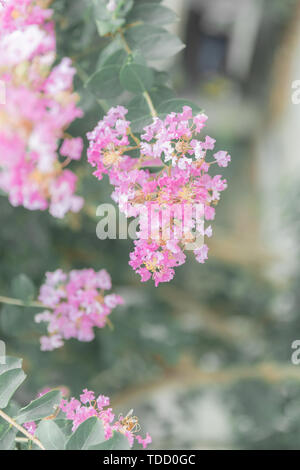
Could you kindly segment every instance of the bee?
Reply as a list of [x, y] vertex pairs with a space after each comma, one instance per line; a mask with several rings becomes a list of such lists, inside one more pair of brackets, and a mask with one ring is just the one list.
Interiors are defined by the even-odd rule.
[[126, 431], [129, 431], [133, 433], [139, 432], [141, 429], [141, 428], [138, 422], [138, 418], [135, 416], [133, 416], [133, 409], [131, 409], [124, 418], [122, 415], [119, 415], [119, 419], [120, 423]]

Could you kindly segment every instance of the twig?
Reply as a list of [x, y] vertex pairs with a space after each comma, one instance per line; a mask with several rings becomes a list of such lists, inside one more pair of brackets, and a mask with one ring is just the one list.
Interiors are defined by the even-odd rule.
[[2, 303], [19, 306], [24, 307], [36, 307], [38, 308], [45, 307], [41, 302], [37, 301], [33, 301], [29, 303], [24, 302], [21, 300], [13, 298], [2, 296], [0, 296], [0, 303]]
[[[142, 93], [146, 101], [150, 111], [152, 117], [156, 117], [157, 115], [157, 113], [152, 101], [152, 100], [148, 92], [146, 91]], [[132, 55], [132, 51], [126, 39], [122, 30], [120, 30], [118, 31], [122, 41], [124, 48], [128, 55]]]
[[157, 113], [154, 107], [153, 103], [149, 94], [146, 90], [144, 93], [143, 91], [143, 95], [147, 103], [151, 113], [152, 117], [157, 117]]
[[40, 449], [45, 450], [45, 448], [41, 442], [37, 438], [32, 435], [24, 428], [15, 421], [9, 416], [0, 409], [0, 416], [12, 426], [14, 427], [28, 438], [28, 440], [29, 440], [36, 444]]

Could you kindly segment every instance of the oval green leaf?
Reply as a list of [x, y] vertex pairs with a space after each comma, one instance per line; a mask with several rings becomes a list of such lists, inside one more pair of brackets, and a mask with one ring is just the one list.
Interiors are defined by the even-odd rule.
[[61, 400], [61, 392], [57, 390], [53, 390], [40, 397], [34, 400], [25, 407], [21, 409], [15, 419], [20, 424], [31, 421], [35, 421], [52, 415], [55, 411]]
[[120, 81], [122, 85], [125, 89], [134, 93], [143, 93], [151, 88], [154, 80], [154, 74], [152, 69], [143, 65], [136, 63], [126, 63], [122, 68], [120, 74]]
[[120, 66], [114, 65], [109, 65], [103, 67], [99, 70], [94, 73], [88, 80], [85, 85], [97, 98], [111, 98], [115, 97], [119, 95], [124, 91], [120, 83], [119, 75], [120, 71]]
[[91, 417], [82, 423], [71, 436], [66, 444], [66, 450], [87, 450], [89, 447], [98, 445], [105, 440], [103, 424], [97, 417]]

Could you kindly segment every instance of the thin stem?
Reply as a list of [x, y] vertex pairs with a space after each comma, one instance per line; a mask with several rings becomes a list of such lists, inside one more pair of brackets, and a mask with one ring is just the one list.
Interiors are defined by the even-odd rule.
[[152, 117], [157, 117], [157, 113], [150, 96], [148, 92], [146, 91], [142, 93], [147, 103], [151, 113]]
[[61, 167], [62, 169], [65, 168], [71, 163], [72, 159], [69, 157], [65, 159], [64, 162], [61, 163]]
[[35, 307], [39, 308], [41, 307], [45, 307], [41, 302], [37, 301], [33, 301], [29, 303], [24, 302], [21, 300], [4, 296], [0, 296], [0, 303], [2, 303], [19, 306], [24, 307]]
[[14, 420], [0, 409], [0, 416], [12, 426], [14, 427], [28, 438], [28, 440], [29, 440], [35, 443], [40, 449], [45, 450], [45, 448], [41, 442], [37, 438], [32, 435], [24, 428], [20, 425]]
[[106, 316], [106, 321], [108, 326], [111, 331], [115, 330], [114, 329], [114, 326], [110, 319], [107, 317]]
[[15, 442], [23, 443], [27, 443], [29, 440], [28, 438], [16, 437], [15, 440]]
[[125, 152], [133, 150], [139, 149], [139, 145], [135, 145], [137, 146], [128, 147], [124, 148], [124, 150]]
[[97, 98], [96, 100], [97, 102], [105, 113], [109, 110], [109, 107], [106, 101], [102, 99]]
[[[146, 90], [143, 94], [149, 108], [152, 117], [156, 117], [157, 115], [157, 113], [152, 101], [152, 100], [148, 92]], [[121, 38], [124, 48], [128, 55], [132, 55], [132, 51], [126, 39], [122, 30], [119, 30], [119, 34]]]
[[136, 136], [135, 136], [130, 128], [129, 127], [128, 132], [129, 134], [132, 138], [136, 144], [139, 149], [140, 141]]
[[132, 53], [132, 51], [128, 43], [125, 38], [124, 34], [122, 30], [119, 30], [119, 32], [121, 39], [123, 43], [124, 48], [128, 55], [131, 55]]
[[89, 78], [88, 74], [84, 71], [84, 70], [79, 64], [75, 64], [76, 69], [78, 77], [80, 78], [84, 85]]

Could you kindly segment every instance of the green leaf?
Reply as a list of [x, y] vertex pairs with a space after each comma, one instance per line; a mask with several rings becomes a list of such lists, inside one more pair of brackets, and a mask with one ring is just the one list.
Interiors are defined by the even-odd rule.
[[144, 23], [148, 23], [156, 25], [163, 25], [172, 23], [176, 22], [178, 18], [174, 11], [164, 6], [159, 4], [155, 5], [149, 2], [141, 4], [137, 3], [132, 10], [127, 20], [128, 23], [132, 23], [136, 21], [143, 21]]
[[183, 106], [189, 106], [193, 109], [193, 113], [198, 113], [202, 112], [201, 108], [196, 104], [195, 103], [185, 99], [175, 98], [174, 98], [161, 103], [158, 108], [158, 113], [161, 118], [165, 117], [168, 114], [172, 112], [182, 112]]
[[125, 23], [125, 18], [117, 18], [116, 15], [112, 15], [107, 9], [107, 5], [106, 0], [94, 0], [94, 9], [96, 25], [100, 36], [103, 36], [107, 34], [116, 32], [119, 27]]
[[126, 21], [125, 17], [132, 7], [133, 5], [133, 0], [127, 0], [124, 2], [119, 2], [119, 4], [114, 12], [110, 12], [107, 8], [107, 0], [94, 0], [94, 8], [96, 23], [99, 35], [102, 36], [106, 35], [110, 33], [115, 33], [120, 27], [124, 25]]
[[63, 450], [65, 445], [66, 438], [58, 425], [52, 420], [42, 420], [39, 424], [36, 431], [35, 435], [42, 443], [47, 450]]
[[129, 442], [126, 436], [125, 436], [119, 432], [114, 432], [113, 437], [108, 440], [105, 441], [100, 444], [91, 446], [87, 449], [90, 450], [129, 450], [130, 448]]
[[20, 369], [22, 366], [22, 359], [17, 358], [9, 356], [6, 356], [5, 360], [6, 360], [5, 364], [0, 364], [0, 375], [7, 371], [14, 369]]
[[13, 427], [10, 427], [8, 426], [4, 433], [0, 434], [0, 450], [11, 450], [14, 446], [15, 438], [17, 433], [17, 429]]
[[116, 65], [120, 67], [123, 62], [127, 59], [127, 54], [124, 49], [121, 49], [117, 50], [113, 53], [109, 55], [103, 60], [99, 61], [100, 68], [101, 66]]
[[143, 65], [135, 63], [126, 63], [122, 68], [120, 74], [120, 81], [125, 89], [135, 93], [142, 93], [150, 89], [153, 83], [154, 79], [154, 74], [152, 69]]
[[69, 438], [72, 433], [72, 430], [73, 422], [70, 420], [58, 417], [55, 420], [56, 425], [60, 428], [61, 432], [63, 433], [67, 440], [68, 437]]
[[121, 26], [125, 24], [125, 19], [121, 18], [115, 18], [117, 19], [104, 20], [96, 19], [96, 25], [100, 36], [104, 36], [110, 33], [113, 33], [117, 31]]
[[163, 71], [156, 71], [155, 74], [155, 83], [156, 85], [167, 86], [165, 85], [169, 82], [170, 78], [168, 73]]
[[[17, 432], [17, 429], [13, 427], [6, 421], [2, 418], [0, 416], [0, 450], [10, 450], [14, 448], [14, 443]], [[9, 404], [3, 411], [9, 416], [10, 416], [14, 415], [18, 408], [16, 404], [11, 400]]]
[[[139, 0], [139, 2], [140, 4], [149, 3], [149, 0]], [[155, 3], [160, 3], [163, 1], [161, 0], [152, 0], [153, 5]]]
[[100, 69], [102, 66], [107, 65], [115, 65], [117, 64], [107, 63], [106, 64], [107, 60], [109, 62], [109, 58], [117, 52], [122, 52], [126, 55], [123, 56], [126, 58], [127, 54], [124, 50], [123, 46], [119, 37], [116, 37], [113, 41], [109, 42], [109, 44], [101, 50], [98, 61], [97, 65], [97, 69]]
[[17, 389], [22, 383], [25, 380], [26, 376], [23, 370], [19, 368], [9, 370], [0, 374], [0, 408], [4, 408], [8, 405], [9, 401]]
[[98, 98], [110, 98], [115, 97], [121, 94], [123, 90], [120, 83], [119, 75], [120, 71], [120, 67], [116, 65], [108, 65], [110, 66], [105, 66], [93, 74], [86, 83], [86, 87]]
[[89, 447], [98, 445], [105, 440], [103, 424], [97, 417], [92, 417], [80, 424], [80, 425], [72, 435], [69, 439], [66, 444], [66, 450], [79, 450], [88, 449]]
[[130, 127], [133, 132], [142, 132], [145, 126], [146, 126], [151, 123], [153, 119], [149, 111], [144, 113], [143, 112], [139, 107], [135, 108], [131, 108], [130, 112], [128, 112], [127, 117], [131, 122]]
[[30, 303], [34, 298], [36, 294], [35, 289], [35, 287], [32, 281], [24, 274], [19, 274], [12, 282], [12, 288], [11, 286], [12, 295], [18, 299], [22, 300], [25, 303]]
[[159, 60], [168, 58], [176, 54], [185, 47], [181, 40], [175, 35], [168, 32], [164, 29], [160, 27], [149, 25], [141, 25], [130, 28], [126, 34], [127, 41], [132, 50], [140, 50], [147, 60]]
[[35, 421], [52, 415], [55, 411], [61, 400], [61, 392], [57, 390], [53, 390], [40, 397], [34, 400], [28, 405], [20, 410], [18, 414], [15, 419], [20, 424], [30, 421]]
[[[163, 86], [153, 86], [149, 92], [152, 101], [155, 108], [158, 108], [162, 102], [164, 102], [174, 98], [175, 94], [173, 90], [167, 87]], [[133, 108], [138, 108], [145, 114], [149, 114], [149, 108], [146, 100], [143, 95], [139, 95], [132, 99], [128, 105], [128, 109]]]
[[116, 11], [116, 13], [120, 16], [124, 16], [128, 14], [132, 8], [134, 4], [134, 0], [127, 0], [125, 1], [119, 2], [119, 5]]
[[[166, 115], [172, 112], [182, 112], [183, 106], [190, 106], [195, 114], [201, 112], [201, 110], [199, 106], [188, 100], [175, 98], [168, 99], [164, 102], [163, 97], [170, 97], [173, 91], [165, 87], [154, 87], [150, 92], [150, 96], [156, 109], [160, 119], [164, 119]], [[152, 122], [153, 119], [151, 115], [147, 104], [143, 97], [137, 97], [130, 101], [128, 108], [129, 111], [127, 117], [131, 122], [131, 127], [132, 131], [138, 133], [142, 132], [144, 127]]]

